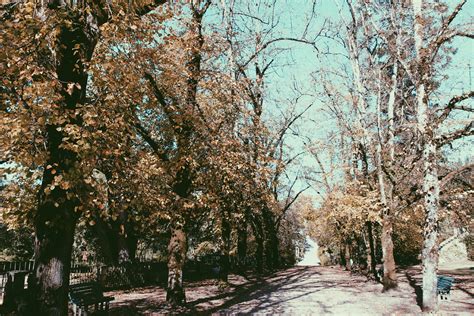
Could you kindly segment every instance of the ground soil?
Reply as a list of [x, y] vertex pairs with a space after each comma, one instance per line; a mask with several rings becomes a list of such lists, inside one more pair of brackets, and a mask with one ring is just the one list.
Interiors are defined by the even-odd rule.
[[[412, 315], [421, 314], [420, 304], [421, 300], [421, 268], [417, 266], [398, 270], [399, 288], [382, 294], [382, 285], [361, 275], [353, 274], [338, 267], [300, 266], [281, 271], [261, 278], [231, 275], [227, 287], [214, 280], [197, 281], [186, 284], [187, 307], [179, 309], [173, 308], [165, 303], [165, 290], [159, 287], [148, 287], [126, 291], [117, 291], [106, 293], [115, 297], [111, 307], [110, 315], [214, 314], [222, 315], [247, 314], [271, 315], [275, 314], [296, 315], [320, 315], [324, 314], [347, 315]], [[449, 301], [440, 301], [440, 315], [474, 315], [474, 265], [463, 265], [451, 270], [440, 270], [440, 274], [453, 276], [456, 281]]]

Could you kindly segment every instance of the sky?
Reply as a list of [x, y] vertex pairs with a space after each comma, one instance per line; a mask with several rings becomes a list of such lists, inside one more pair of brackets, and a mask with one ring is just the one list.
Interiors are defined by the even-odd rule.
[[[313, 79], [316, 72], [321, 69], [337, 67], [341, 65], [348, 65], [348, 60], [338, 54], [345, 54], [344, 48], [332, 40], [321, 36], [316, 40], [319, 53], [310, 45], [291, 42], [280, 42], [273, 47], [290, 48], [279, 56], [278, 60], [274, 63], [275, 67], [274, 71], [270, 73], [266, 82], [267, 93], [270, 99], [266, 106], [268, 116], [274, 117], [285, 111], [286, 103], [279, 100], [291, 99], [294, 94], [293, 87], [297, 86], [299, 90], [309, 95], [301, 97], [298, 101], [297, 108], [302, 109], [313, 103], [311, 108], [298, 123], [297, 130], [299, 137], [290, 137], [288, 141], [291, 148], [289, 155], [298, 153], [303, 147], [303, 139], [309, 139], [322, 143], [327, 142], [328, 133], [335, 131], [335, 121], [323, 110], [325, 106], [323, 102], [316, 94], [319, 87], [318, 82]], [[473, 41], [464, 38], [454, 40], [452, 44], [458, 49], [450, 65], [445, 71], [449, 78], [442, 81], [438, 102], [445, 102], [452, 96], [472, 89], [474, 77], [474, 46]], [[278, 0], [278, 11], [280, 15], [280, 23], [278, 27], [279, 36], [301, 37], [313, 6], [313, 0]], [[336, 31], [336, 26], [341, 20], [339, 8], [343, 10], [343, 14], [347, 16], [348, 12], [344, 0], [316, 0], [314, 20], [306, 35], [306, 39], [311, 40], [321, 29], [326, 20], [332, 23], [331, 30]], [[474, 154], [473, 137], [455, 142], [447, 155], [448, 160], [453, 162], [460, 161], [473, 160]], [[473, 23], [474, 0], [468, 0], [455, 23]], [[474, 119], [472, 113], [457, 113], [455, 117], [465, 122]], [[302, 162], [306, 167], [310, 166], [315, 167], [316, 161], [307, 155]], [[316, 186], [310, 194], [317, 196], [317, 192], [321, 192], [321, 188]], [[328, 162], [328, 156], [322, 149], [323, 164]], [[299, 171], [300, 166], [294, 166], [290, 172], [294, 175]], [[305, 181], [301, 181], [297, 190], [305, 186]], [[458, 1], [447, 1], [453, 7]], [[242, 2], [248, 4], [255, 1], [248, 0]], [[344, 29], [338, 32], [343, 35]], [[331, 54], [324, 54], [328, 50]], [[339, 85], [335, 80], [334, 85]]]

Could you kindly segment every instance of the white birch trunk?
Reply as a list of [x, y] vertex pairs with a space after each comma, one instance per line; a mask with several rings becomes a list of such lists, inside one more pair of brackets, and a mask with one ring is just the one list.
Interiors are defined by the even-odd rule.
[[356, 139], [361, 139], [362, 144], [365, 146], [367, 139], [368, 134], [365, 127], [364, 119], [366, 115], [366, 111], [367, 105], [366, 105], [364, 89], [363, 83], [361, 75], [361, 69], [358, 55], [358, 51], [357, 44], [355, 36], [355, 29], [348, 35], [348, 41], [349, 53], [354, 80], [356, 88], [356, 108], [357, 118], [356, 123], [357, 135]]
[[423, 277], [422, 286], [423, 294], [422, 303], [424, 311], [431, 312], [435, 312], [438, 310], [437, 289], [438, 244], [437, 241], [437, 219], [439, 196], [439, 183], [437, 175], [436, 147], [433, 141], [433, 132], [430, 127], [428, 119], [428, 97], [426, 91], [426, 84], [427, 80], [424, 62], [423, 39], [423, 16], [422, 14], [423, 0], [413, 0], [412, 4], [415, 17], [414, 22], [414, 28], [415, 44], [417, 60], [416, 96], [417, 108], [417, 127], [423, 153], [423, 186], [425, 217], [424, 232], [424, 239], [422, 253]]
[[393, 72], [391, 79], [392, 79], [392, 84], [389, 96], [387, 113], [388, 112], [388, 142], [390, 161], [392, 164], [395, 158], [394, 135], [394, 110], [396, 95], [397, 85], [398, 65], [398, 61], [394, 61]]
[[[357, 118], [355, 122], [355, 136], [354, 134], [355, 143], [353, 147], [353, 160], [352, 164], [353, 172], [353, 178], [358, 181], [358, 162], [362, 157], [361, 151], [365, 151], [366, 155], [368, 151], [367, 145], [370, 143], [369, 136], [365, 122], [367, 105], [365, 97], [365, 91], [359, 58], [359, 52], [357, 44], [357, 34], [356, 23], [353, 19], [352, 26], [348, 28], [348, 32], [347, 43], [355, 87], [356, 94], [355, 107]], [[364, 168], [364, 161], [361, 161], [362, 165], [363, 173], [367, 173], [368, 172], [367, 168]], [[366, 180], [367, 174], [363, 174], [361, 179]], [[351, 12], [354, 12], [354, 8], [349, 3]]]

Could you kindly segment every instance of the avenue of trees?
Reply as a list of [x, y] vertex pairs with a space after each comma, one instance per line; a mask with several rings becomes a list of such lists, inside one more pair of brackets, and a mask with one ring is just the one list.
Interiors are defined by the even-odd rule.
[[[86, 243], [98, 261], [108, 264], [134, 263], [142, 244], [155, 245], [168, 263], [167, 302], [175, 306], [187, 303], [182, 274], [190, 253], [209, 253], [219, 257], [219, 279], [226, 283], [231, 267], [241, 272], [253, 268], [258, 274], [296, 263], [296, 249], [304, 248], [306, 233], [316, 239], [331, 261], [353, 269], [351, 262], [365, 266], [366, 274], [378, 280], [377, 263], [384, 265], [381, 280], [386, 291], [397, 287], [396, 265], [423, 262], [423, 310], [437, 310], [436, 280], [439, 241], [454, 233], [439, 236], [440, 226], [466, 227], [472, 214], [472, 157], [454, 163], [448, 158], [455, 153], [453, 146], [473, 146], [472, 91], [449, 89], [450, 64], [456, 53], [459, 38], [467, 42], [473, 39], [473, 22], [460, 18], [467, 1], [336, 1], [334, 17], [319, 17], [315, 0], [297, 31], [281, 32], [288, 14], [279, 0], [201, 0], [179, 1], [152, 0], [10, 1], [0, 6], [0, 159], [2, 174], [0, 205], [0, 244], [13, 240], [9, 254], [22, 259], [34, 255], [35, 270], [28, 284], [35, 309], [42, 315], [67, 315], [67, 297], [72, 256], [81, 241]], [[285, 76], [285, 69], [292, 66], [286, 57], [299, 46], [310, 50], [315, 63], [310, 89], [304, 90]], [[323, 117], [334, 122], [332, 130], [319, 140], [316, 132]], [[283, 77], [288, 85], [279, 89], [285, 98], [275, 96], [275, 76]], [[312, 136], [302, 131], [310, 126]]]

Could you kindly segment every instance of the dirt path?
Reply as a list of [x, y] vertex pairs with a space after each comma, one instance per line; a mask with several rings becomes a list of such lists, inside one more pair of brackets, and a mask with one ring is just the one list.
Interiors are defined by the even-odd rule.
[[[404, 270], [399, 273], [400, 281], [399, 289], [381, 294], [382, 286], [362, 276], [353, 275], [336, 267], [294, 267], [260, 279], [247, 279], [232, 275], [229, 281], [230, 285], [227, 289], [219, 288], [217, 282], [211, 280], [187, 284], [187, 308], [177, 311], [164, 304], [165, 296], [163, 289], [155, 287], [136, 289], [129, 293], [116, 291], [108, 294], [114, 295], [116, 299], [112, 305], [111, 315], [146, 315], [179, 314], [253, 314], [270, 315], [274, 314], [297, 315], [320, 315], [324, 314], [345, 315], [391, 315], [420, 314], [421, 310], [417, 304], [416, 287], [417, 280], [412, 279], [411, 285], [406, 276], [410, 277], [410, 273], [417, 273], [416, 268], [409, 273]], [[441, 313], [457, 315], [463, 314], [470, 315], [474, 309], [473, 293], [455, 289], [451, 301], [441, 303]]]
[[377, 315], [398, 313], [402, 314], [419, 312], [413, 289], [402, 286], [400, 290], [389, 293], [381, 293], [381, 285], [370, 281], [365, 277], [352, 275], [337, 268], [309, 267], [296, 267], [280, 273], [265, 280], [269, 284], [252, 293], [242, 302], [219, 311], [224, 314], [245, 313], [311, 315], [333, 314], [340, 315]]

